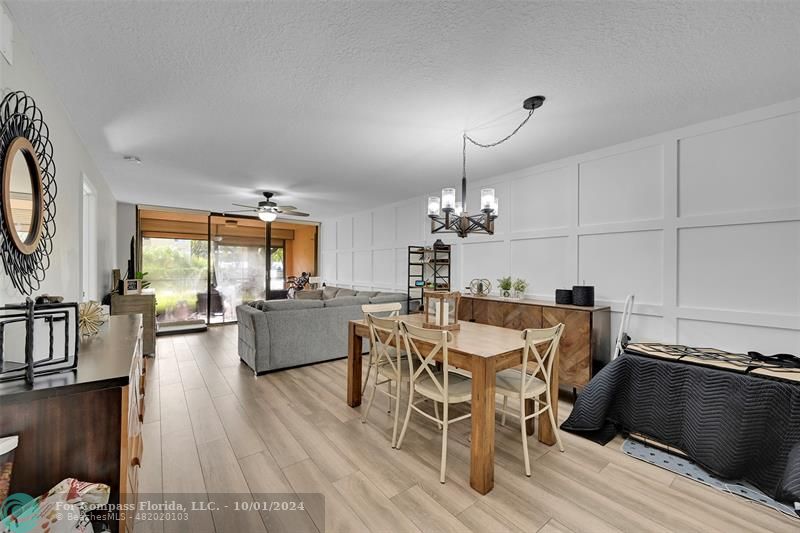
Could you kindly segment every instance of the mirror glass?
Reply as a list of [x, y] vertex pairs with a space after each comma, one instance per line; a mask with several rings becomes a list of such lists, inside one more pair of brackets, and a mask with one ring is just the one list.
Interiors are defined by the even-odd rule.
[[9, 197], [11, 210], [11, 226], [16, 232], [21, 242], [26, 243], [31, 232], [34, 222], [34, 182], [35, 178], [30, 171], [28, 162], [22, 150], [17, 150], [12, 161]]

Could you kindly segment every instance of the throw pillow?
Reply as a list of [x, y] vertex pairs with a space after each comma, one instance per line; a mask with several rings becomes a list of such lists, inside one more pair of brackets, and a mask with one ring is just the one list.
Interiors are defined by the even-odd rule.
[[295, 299], [300, 300], [323, 300], [323, 290], [303, 290], [295, 292]]
[[17, 447], [19, 439], [17, 435], [0, 438], [0, 502], [4, 502], [8, 495], [13, 467], [14, 461], [15, 451]]
[[335, 298], [340, 289], [334, 286], [327, 286], [322, 289], [323, 293], [323, 300], [327, 300]]

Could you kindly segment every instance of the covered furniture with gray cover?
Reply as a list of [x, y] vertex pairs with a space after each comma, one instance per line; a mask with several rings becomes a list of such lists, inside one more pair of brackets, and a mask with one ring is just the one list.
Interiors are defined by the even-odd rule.
[[407, 294], [370, 291], [357, 291], [326, 286], [327, 294], [320, 293], [320, 299], [308, 299], [257, 301], [237, 306], [238, 332], [238, 352], [240, 359], [250, 367], [256, 374], [264, 372], [346, 357], [347, 353], [347, 325], [349, 321], [364, 318], [360, 306], [369, 303], [401, 302], [405, 313]]

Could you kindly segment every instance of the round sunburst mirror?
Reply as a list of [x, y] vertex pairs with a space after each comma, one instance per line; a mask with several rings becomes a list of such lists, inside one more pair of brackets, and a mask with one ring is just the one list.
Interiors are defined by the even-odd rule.
[[24, 137], [16, 137], [10, 144], [3, 162], [2, 177], [2, 199], [3, 215], [9, 226], [9, 233], [17, 249], [24, 254], [28, 255], [34, 252], [41, 238], [43, 217], [44, 212], [42, 204], [42, 180], [37, 157], [29, 140]]
[[49, 131], [33, 99], [20, 91], [7, 94], [0, 104], [0, 168], [2, 173], [0, 197], [2, 204], [0, 211], [0, 253], [5, 269], [13, 285], [22, 293], [27, 295], [39, 289], [50, 263], [49, 257], [52, 251], [52, 239], [55, 233], [55, 198], [57, 190], [55, 179], [55, 166], [52, 159], [52, 145], [49, 139]]

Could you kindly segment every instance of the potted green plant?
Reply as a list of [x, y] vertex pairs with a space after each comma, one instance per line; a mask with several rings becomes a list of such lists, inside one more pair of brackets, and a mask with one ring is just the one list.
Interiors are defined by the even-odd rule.
[[511, 296], [512, 285], [513, 285], [511, 276], [500, 278], [498, 280], [498, 285], [501, 291], [502, 296], [507, 298]]
[[521, 299], [525, 294], [529, 285], [527, 281], [521, 278], [517, 278], [513, 283], [513, 289], [514, 297]]

